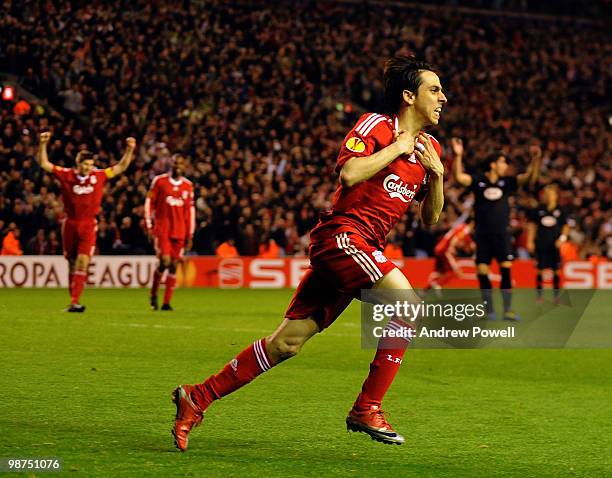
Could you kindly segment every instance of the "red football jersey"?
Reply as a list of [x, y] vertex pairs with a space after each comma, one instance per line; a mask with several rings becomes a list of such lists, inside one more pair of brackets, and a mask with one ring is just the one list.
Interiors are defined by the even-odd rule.
[[168, 174], [161, 174], [154, 178], [145, 203], [145, 217], [148, 229], [153, 228], [155, 235], [166, 235], [171, 238], [188, 240], [193, 236], [195, 226], [194, 190], [192, 182], [183, 177], [175, 180]]
[[[322, 213], [319, 223], [312, 232], [313, 238], [323, 230], [330, 231], [334, 234], [344, 231], [355, 231], [370, 243], [381, 249], [384, 245], [386, 236], [398, 221], [406, 212], [413, 200], [421, 200], [426, 196], [428, 185], [428, 175], [414, 154], [401, 156], [369, 179], [351, 187], [339, 186], [334, 196], [331, 210]], [[337, 161], [336, 172], [339, 173], [344, 164], [352, 157], [369, 156], [390, 145], [394, 140], [394, 130], [398, 127], [396, 118], [374, 113], [367, 113], [362, 116], [344, 140]], [[441, 155], [441, 146], [433, 136], [428, 135], [436, 151]]]
[[434, 251], [436, 255], [444, 253], [448, 250], [452, 241], [456, 238], [460, 243], [462, 242], [468, 244], [472, 241], [470, 233], [471, 233], [470, 228], [466, 223], [460, 223], [449, 230], [439, 241], [436, 245]]
[[100, 208], [103, 194], [104, 186], [108, 178], [112, 177], [113, 173], [111, 168], [103, 169], [95, 169], [87, 176], [82, 176], [78, 175], [76, 169], [54, 166], [52, 171], [55, 177], [60, 181], [65, 213], [69, 219], [82, 221], [95, 220]]

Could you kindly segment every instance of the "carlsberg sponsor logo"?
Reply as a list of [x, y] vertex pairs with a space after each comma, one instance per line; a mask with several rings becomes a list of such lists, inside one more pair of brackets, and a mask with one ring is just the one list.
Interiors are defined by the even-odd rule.
[[402, 202], [409, 203], [411, 202], [415, 195], [416, 184], [412, 188], [406, 183], [403, 182], [398, 175], [390, 174], [384, 179], [383, 184], [384, 189], [388, 192], [391, 198], [399, 198]]
[[184, 200], [180, 198], [178, 198], [171, 196], [166, 196], [166, 201], [168, 205], [176, 207], [180, 207], [184, 206]]
[[91, 185], [83, 185], [85, 186], [78, 185], [74, 185], [73, 188], [73, 192], [78, 195], [90, 194], [94, 191], [94, 187]]

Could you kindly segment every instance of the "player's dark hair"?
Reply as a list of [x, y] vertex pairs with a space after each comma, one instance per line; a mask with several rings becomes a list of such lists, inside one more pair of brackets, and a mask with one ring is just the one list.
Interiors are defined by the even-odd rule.
[[422, 82], [421, 73], [424, 71], [435, 71], [431, 65], [412, 56], [395, 56], [390, 58], [385, 62], [384, 71], [384, 105], [385, 113], [390, 115], [398, 113], [403, 101], [403, 91], [408, 90], [417, 94], [418, 89]]
[[485, 173], [489, 172], [491, 169], [491, 164], [497, 162], [498, 160], [501, 156], [506, 157], [506, 156], [503, 152], [499, 151], [494, 151], [496, 152], [491, 153], [488, 155], [486, 157], [480, 164], [482, 172]]
[[76, 157], [76, 162], [81, 162], [87, 160], [94, 160], [94, 154], [90, 151], [86, 150], [83, 150], [79, 151]]

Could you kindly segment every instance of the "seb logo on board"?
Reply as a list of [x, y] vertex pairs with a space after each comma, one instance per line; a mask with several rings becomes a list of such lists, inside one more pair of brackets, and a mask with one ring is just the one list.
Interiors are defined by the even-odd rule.
[[167, 196], [166, 198], [166, 202], [169, 206], [174, 207], [180, 207], [184, 206], [184, 201], [182, 198], [178, 198], [171, 196]]
[[416, 184], [411, 187], [406, 183], [403, 182], [397, 174], [391, 174], [384, 178], [383, 185], [384, 189], [388, 192], [391, 198], [397, 198], [406, 203], [410, 203], [414, 197], [417, 186]]
[[78, 185], [74, 185], [72, 189], [75, 194], [80, 195], [90, 194], [94, 191], [94, 187], [91, 185], [82, 185], [84, 186]]

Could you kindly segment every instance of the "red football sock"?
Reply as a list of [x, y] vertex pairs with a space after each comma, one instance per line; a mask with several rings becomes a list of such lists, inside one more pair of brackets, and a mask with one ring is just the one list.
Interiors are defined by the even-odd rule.
[[203, 409], [207, 408], [214, 400], [219, 399], [231, 393], [250, 382], [259, 375], [274, 366], [266, 350], [266, 339], [262, 338], [251, 345], [242, 351], [223, 368], [220, 372], [210, 377], [204, 383], [196, 385], [195, 389], [191, 397], [194, 402]]
[[175, 287], [176, 283], [176, 276], [175, 274], [171, 274], [169, 273], [166, 278], [165, 284], [164, 303], [165, 304], [169, 304], [172, 297], [173, 291]]
[[83, 291], [87, 277], [87, 273], [84, 271], [78, 271], [74, 272], [71, 284], [71, 294], [72, 304], [79, 304], [80, 297]]
[[159, 288], [159, 287], [163, 273], [156, 269], [154, 272], [153, 278], [153, 282], [151, 290], [151, 296], [157, 296]]
[[[368, 409], [372, 406], [380, 406], [382, 400], [393, 381], [400, 367], [406, 349], [410, 342], [410, 338], [396, 337], [381, 337], [374, 359], [371, 363], [370, 368], [370, 372], [363, 385], [362, 390], [355, 403], [354, 408], [359, 409]], [[394, 319], [387, 325], [386, 329], [392, 329], [397, 330], [401, 327], [412, 327], [401, 320]]]
[[72, 298], [72, 284], [74, 273], [70, 272], [69, 273], [69, 294]]

